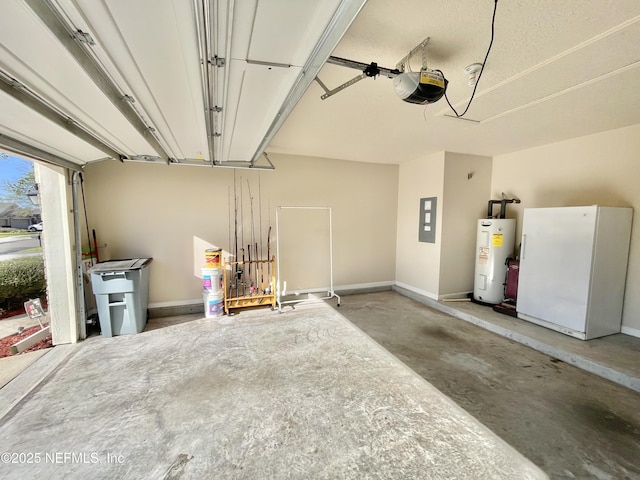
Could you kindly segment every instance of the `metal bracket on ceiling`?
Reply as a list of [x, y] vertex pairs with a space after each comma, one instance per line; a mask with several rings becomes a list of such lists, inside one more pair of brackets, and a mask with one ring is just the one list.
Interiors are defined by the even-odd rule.
[[291, 64], [285, 63], [281, 63], [265, 61], [254, 60], [250, 59], [246, 59], [246, 63], [248, 64], [255, 65], [260, 65], [269, 67], [284, 68], [291, 68], [292, 66]]
[[176, 164], [194, 166], [209, 167], [213, 166], [212, 165], [211, 161], [203, 158], [185, 158], [181, 159], [174, 159]]
[[[266, 160], [268, 162], [269, 166], [260, 166], [256, 164], [257, 160], [251, 160], [248, 168], [257, 169], [264, 169], [275, 170], [275, 167], [269, 158], [267, 153], [263, 151], [262, 155]], [[258, 160], [260, 159], [262, 157], [259, 157]]]
[[329, 90], [323, 82], [316, 75], [315, 81], [322, 87], [326, 94], [321, 95], [321, 99], [324, 100], [337, 93], [367, 77], [368, 76], [364, 73], [359, 75], [331, 90]]
[[155, 162], [160, 162], [164, 163], [164, 159], [158, 156], [150, 155], [135, 155], [128, 157], [129, 162], [130, 161], [136, 161]]
[[18, 90], [22, 90], [26, 87], [24, 85], [16, 80], [11, 80], [9, 83], [11, 86], [12, 87]]
[[135, 103], [135, 99], [132, 96], [124, 94], [121, 98], [122, 101], [127, 102], [131, 104]]
[[402, 72], [406, 70], [408, 65], [410, 68], [410, 60], [416, 53], [421, 52], [422, 56], [422, 67], [427, 68], [426, 49], [431, 37], [427, 37], [421, 42], [417, 45], [404, 57], [396, 64], [396, 69]]
[[403, 72], [402, 71], [379, 66], [377, 63], [373, 62], [369, 64], [352, 60], [346, 59], [340, 57], [330, 56], [326, 63], [359, 70], [361, 71], [369, 77], [374, 77], [381, 75], [389, 78], [393, 78]]
[[245, 169], [262, 170], [275, 170], [275, 168], [270, 162], [270, 166], [265, 166], [254, 164], [248, 161], [234, 161], [233, 160], [216, 163], [213, 165], [214, 167], [227, 168]]
[[275, 170], [275, 166], [273, 164], [270, 160], [266, 152], [263, 152], [261, 156], [257, 159], [264, 157], [269, 165], [258, 165], [256, 160], [246, 161], [232, 160], [212, 162], [207, 164], [213, 167], [241, 169], [268, 170]]
[[[275, 169], [275, 167], [269, 158], [267, 152], [263, 152], [263, 155], [269, 164], [272, 169]], [[253, 166], [253, 163], [252, 164]]]
[[353, 85], [363, 79], [370, 77], [375, 78], [380, 75], [383, 75], [389, 78], [392, 78], [401, 73], [401, 71], [380, 67], [374, 62], [367, 64], [338, 57], [330, 57], [326, 62], [332, 64], [360, 70], [364, 73], [353, 78], [331, 90], [327, 88], [325, 84], [316, 76], [315, 79], [318, 84], [322, 87], [325, 92], [321, 97], [322, 101], [337, 93]]
[[410, 66], [409, 62], [412, 56], [420, 52], [422, 53], [422, 67], [427, 68], [426, 48], [430, 40], [429, 36], [415, 47], [404, 57], [398, 62], [395, 69], [380, 67], [374, 62], [368, 64], [343, 58], [331, 56], [327, 59], [327, 63], [354, 69], [361, 70], [363, 73], [359, 75], [331, 90], [316, 76], [315, 79], [324, 90], [326, 92], [320, 98], [324, 100], [367, 77], [371, 77], [375, 78], [379, 75], [383, 75], [391, 79], [404, 72], [408, 68], [410, 71]]
[[91, 46], [95, 46], [95, 42], [94, 40], [90, 34], [82, 31], [83, 30], [78, 30], [73, 34], [73, 38], [82, 43], [85, 43]]
[[211, 61], [212, 65], [216, 66], [217, 67], [224, 67], [226, 63], [225, 59], [217, 56], [214, 56]]
[[219, 113], [223, 111], [222, 107], [216, 106], [215, 106], [210, 109], [212, 112]]

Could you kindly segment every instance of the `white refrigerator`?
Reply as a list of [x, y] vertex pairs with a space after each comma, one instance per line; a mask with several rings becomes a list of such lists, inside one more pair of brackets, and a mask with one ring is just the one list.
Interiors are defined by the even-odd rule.
[[582, 207], [532, 208], [524, 209], [522, 232], [517, 307], [518, 317], [584, 340], [620, 332], [632, 219], [632, 208], [604, 207], [595, 205]]

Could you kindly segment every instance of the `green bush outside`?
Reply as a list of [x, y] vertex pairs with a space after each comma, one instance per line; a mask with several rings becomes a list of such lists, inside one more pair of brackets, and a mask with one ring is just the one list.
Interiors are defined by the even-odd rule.
[[45, 293], [46, 289], [43, 260], [41, 256], [30, 256], [11, 260], [0, 261], [0, 309], [14, 307], [21, 304], [29, 299], [39, 297]]

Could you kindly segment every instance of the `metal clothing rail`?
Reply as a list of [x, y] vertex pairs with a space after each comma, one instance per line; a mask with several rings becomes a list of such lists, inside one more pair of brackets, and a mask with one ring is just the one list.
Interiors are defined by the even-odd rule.
[[[310, 298], [321, 300], [327, 300], [333, 298], [337, 298], [337, 306], [340, 307], [340, 296], [335, 293], [333, 281], [333, 253], [332, 230], [332, 211], [331, 207], [315, 206], [278, 206], [276, 209], [276, 246], [277, 276], [276, 301], [279, 312], [282, 312], [282, 306], [288, 304], [295, 304], [306, 300]], [[283, 296], [287, 294], [284, 287], [281, 283], [281, 275], [280, 260], [281, 262], [280, 245], [279, 220], [280, 210], [287, 209], [310, 210], [324, 210], [328, 211], [329, 217], [329, 257], [330, 285], [326, 295], [321, 297], [310, 295], [314, 292], [308, 292], [307, 298], [299, 298], [283, 300]]]

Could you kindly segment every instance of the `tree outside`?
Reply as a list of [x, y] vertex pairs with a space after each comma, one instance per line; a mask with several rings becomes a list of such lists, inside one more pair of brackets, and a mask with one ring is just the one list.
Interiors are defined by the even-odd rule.
[[0, 203], [10, 204], [14, 204], [18, 207], [12, 211], [11, 215], [15, 217], [30, 217], [39, 214], [39, 208], [32, 204], [29, 199], [27, 194], [34, 189], [35, 183], [35, 176], [32, 162], [0, 152]]

